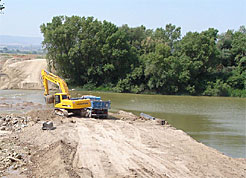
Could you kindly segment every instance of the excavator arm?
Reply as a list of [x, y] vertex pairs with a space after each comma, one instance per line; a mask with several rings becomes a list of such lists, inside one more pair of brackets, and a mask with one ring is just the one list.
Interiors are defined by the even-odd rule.
[[43, 81], [43, 85], [45, 90], [44, 94], [45, 96], [49, 95], [49, 91], [48, 82], [49, 81], [56, 84], [57, 85], [58, 85], [61, 92], [68, 95], [69, 96], [70, 96], [69, 94], [68, 87], [65, 81], [59, 77], [43, 69], [41, 72], [42, 79]]

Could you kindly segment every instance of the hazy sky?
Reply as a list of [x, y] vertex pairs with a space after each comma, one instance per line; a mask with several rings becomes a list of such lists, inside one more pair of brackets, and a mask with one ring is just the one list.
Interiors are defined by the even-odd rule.
[[182, 28], [181, 29], [184, 36], [187, 31], [196, 31], [200, 32], [211, 27], [218, 29], [220, 33], [231, 29], [238, 30], [241, 25], [246, 25], [246, 0], [65, 0], [2, 0], [5, 4], [4, 14], [0, 14], [0, 35], [28, 36], [37, 37], [41, 37], [40, 28], [39, 28], [42, 23], [50, 22], [53, 16], [62, 15], [94, 16], [96, 18], [100, 20], [107, 20], [119, 26], [123, 24], [127, 24], [132, 27], [143, 25], [149, 28], [154, 29], [158, 27], [165, 27], [166, 23], [171, 23]]

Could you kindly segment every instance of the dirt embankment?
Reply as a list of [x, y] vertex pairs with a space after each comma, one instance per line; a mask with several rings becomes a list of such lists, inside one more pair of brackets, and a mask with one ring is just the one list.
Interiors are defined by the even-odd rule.
[[[33, 111], [21, 117], [13, 116], [13, 121], [6, 125], [20, 125], [20, 129], [14, 129], [9, 134], [0, 136], [1, 144], [0, 155], [0, 159], [4, 160], [7, 159], [7, 166], [0, 171], [1, 176], [5, 175], [9, 177], [71, 177], [176, 177], [245, 177], [246, 173], [246, 159], [234, 159], [224, 155], [219, 152], [196, 141], [182, 131], [174, 128], [168, 125], [160, 125], [160, 122], [147, 120], [122, 111], [116, 114], [110, 114], [110, 119], [95, 119], [72, 117], [68, 118], [64, 118], [54, 115], [51, 110], [42, 110], [38, 111]], [[41, 130], [42, 123], [47, 120], [52, 121], [57, 129], [51, 130]], [[12, 151], [11, 157], [2, 159], [4, 150], [8, 154], [12, 149], [17, 151]], [[4, 143], [10, 143], [7, 149]], [[22, 127], [23, 121], [26, 126]]]
[[42, 69], [46, 69], [47, 67], [46, 59], [36, 59], [37, 56], [33, 55], [13, 55], [5, 56], [1, 55], [0, 58], [0, 89], [42, 89], [42, 85], [40, 77], [40, 74]]

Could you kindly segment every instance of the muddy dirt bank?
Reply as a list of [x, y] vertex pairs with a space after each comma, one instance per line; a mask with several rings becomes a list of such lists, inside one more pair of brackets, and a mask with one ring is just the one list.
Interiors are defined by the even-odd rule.
[[[6, 123], [6, 119], [2, 122], [10, 127], [8, 131], [2, 131], [1, 139], [0, 159], [1, 165], [5, 165], [0, 168], [0, 176], [6, 175], [9, 177], [15, 177], [19, 176], [26, 177], [245, 177], [246, 173], [246, 159], [233, 159], [222, 154], [216, 150], [199, 143], [182, 131], [174, 128], [168, 125], [160, 125], [160, 122], [143, 119], [123, 111], [115, 114], [110, 113], [110, 119], [94, 119], [73, 117], [67, 118], [60, 117], [53, 114], [52, 110], [36, 110], [21, 116], [8, 116], [10, 124]], [[41, 130], [43, 121], [52, 121], [57, 129], [51, 130]], [[1, 118], [7, 118], [3, 114]]]

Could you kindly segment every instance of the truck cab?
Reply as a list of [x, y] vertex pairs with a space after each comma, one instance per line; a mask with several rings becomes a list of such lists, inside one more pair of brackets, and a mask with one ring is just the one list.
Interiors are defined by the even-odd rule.
[[109, 110], [111, 106], [111, 102], [109, 101], [103, 101], [102, 102], [101, 97], [90, 95], [85, 95], [80, 99], [90, 99], [91, 103], [91, 106], [87, 108], [87, 113], [88, 117], [101, 118], [107, 118], [108, 116], [108, 110]]

